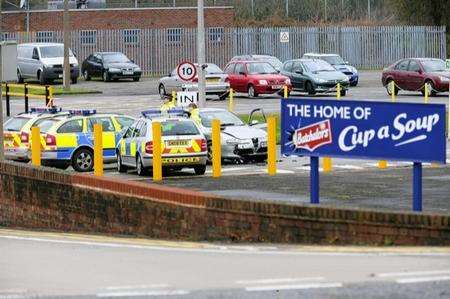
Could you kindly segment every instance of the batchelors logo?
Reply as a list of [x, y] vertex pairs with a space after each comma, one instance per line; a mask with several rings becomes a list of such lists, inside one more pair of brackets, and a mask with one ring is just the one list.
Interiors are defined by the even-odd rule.
[[332, 143], [331, 125], [329, 120], [325, 120], [297, 129], [295, 132], [293, 140], [296, 148], [300, 148], [308, 150], [312, 152], [317, 148], [324, 145]]

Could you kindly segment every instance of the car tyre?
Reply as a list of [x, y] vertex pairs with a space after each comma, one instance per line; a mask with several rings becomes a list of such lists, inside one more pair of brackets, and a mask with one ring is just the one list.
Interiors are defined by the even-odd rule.
[[[428, 96], [436, 96], [437, 94], [437, 92], [435, 91], [433, 82], [430, 80], [429, 80], [425, 81], [425, 85], [426, 84], [428, 83], [430, 88]], [[425, 90], [424, 86], [421, 90], [421, 93], [424, 97], [425, 95]]]
[[40, 85], [44, 85], [46, 84], [46, 80], [44, 76], [40, 70], [37, 74], [37, 77], [39, 81]]
[[86, 81], [90, 81], [91, 79], [91, 75], [90, 75], [88, 70], [87, 69], [83, 71], [83, 76], [85, 80]]
[[133, 81], [136, 82], [140, 81], [140, 77], [135, 77], [134, 76]]
[[21, 75], [20, 71], [18, 70], [17, 69], [17, 73], [18, 83], [20, 84], [24, 83], [24, 79]]
[[[391, 97], [392, 93], [390, 89], [391, 84], [393, 84], [390, 82], [395, 82], [394, 80], [390, 79], [387, 82], [386, 87], [385, 85], [388, 95], [390, 95]], [[395, 85], [394, 88], [394, 95], [397, 96], [399, 92], [399, 88]]]
[[77, 82], [78, 78], [76, 77], [72, 77], [71, 80], [72, 85], [73, 84], [77, 84]]
[[103, 74], [103, 81], [106, 82], [110, 82], [111, 80], [110, 75], [108, 71], [104, 71]]
[[306, 91], [308, 94], [309, 95], [315, 95], [316, 93], [315, 89], [313, 85], [309, 80], [307, 83], [306, 81]]
[[340, 95], [341, 97], [346, 96], [347, 90], [344, 89], [340, 91]]
[[196, 175], [204, 175], [206, 171], [206, 165], [197, 165], [199, 166], [195, 166], [194, 169]]
[[207, 143], [207, 163], [212, 163], [212, 140], [208, 140]]
[[122, 158], [120, 153], [117, 153], [117, 170], [119, 173], [123, 173], [127, 171], [127, 168], [124, 164], [123, 166]]
[[138, 155], [136, 161], [136, 169], [137, 173], [139, 176], [143, 176], [146, 175], [147, 172], [143, 164], [142, 159], [140, 155]]
[[85, 148], [81, 149], [77, 150], [74, 154], [72, 158], [72, 166], [76, 172], [91, 172], [94, 166], [94, 158], [93, 151], [89, 149]]
[[159, 96], [160, 94], [161, 99], [164, 99], [166, 95], [166, 91], [164, 85], [162, 84], [160, 84], [158, 88]]
[[224, 101], [228, 98], [229, 94], [229, 92], [227, 92], [224, 94], [219, 95], [219, 99], [220, 101]]
[[258, 94], [255, 89], [253, 85], [251, 83], [248, 87], [248, 97], [250, 98], [254, 98], [258, 97]]

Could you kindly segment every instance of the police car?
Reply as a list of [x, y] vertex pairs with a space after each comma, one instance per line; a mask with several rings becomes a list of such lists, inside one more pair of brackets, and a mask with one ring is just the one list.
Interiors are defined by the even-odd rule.
[[11, 160], [25, 162], [29, 162], [29, 155], [28, 153], [31, 128], [46, 119], [50, 119], [56, 117], [63, 118], [69, 113], [59, 108], [54, 107], [50, 108], [31, 108], [29, 113], [22, 113], [9, 119], [9, 120], [4, 123], [3, 130], [5, 154], [5, 158]]
[[165, 113], [159, 109], [155, 109], [142, 112], [142, 117], [133, 123], [124, 134], [122, 138], [119, 142], [116, 149], [117, 161], [117, 167], [119, 172], [124, 172], [129, 168], [136, 169], [139, 176], [143, 175], [152, 168], [153, 162], [153, 154], [152, 123], [156, 121], [161, 123], [161, 128], [162, 164], [165, 169], [180, 170], [183, 168], [193, 168], [197, 175], [202, 175], [206, 172], [207, 152], [207, 144], [206, 139], [195, 122], [187, 117], [185, 111], [178, 109], [172, 109]]
[[57, 117], [39, 122], [38, 127], [40, 128], [44, 146], [41, 157], [42, 165], [51, 166], [64, 169], [71, 166], [78, 172], [88, 172], [93, 170], [93, 125], [98, 123], [102, 125], [103, 133], [103, 154], [105, 163], [114, 162], [116, 158], [115, 151], [116, 145], [122, 135], [122, 129], [133, 123], [135, 119], [131, 117], [117, 114], [97, 114], [95, 110], [70, 110], [68, 116], [63, 119]]

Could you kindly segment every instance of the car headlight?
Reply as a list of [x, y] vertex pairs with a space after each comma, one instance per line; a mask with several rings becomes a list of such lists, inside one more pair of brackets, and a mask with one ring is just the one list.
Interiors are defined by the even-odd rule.
[[258, 81], [260, 85], [268, 85], [268, 84], [267, 80], [260, 80]]
[[141, 68], [140, 67], [136, 67], [135, 66], [134, 71], [139, 72], [141, 71]]
[[342, 81], [346, 83], [348, 83], [349, 82], [349, 78], [347, 77], [345, 77]]
[[320, 78], [316, 78], [313, 80], [319, 83], [323, 83], [327, 82], [327, 80]]
[[74, 68], [75, 67], [78, 67], [79, 63], [78, 65], [78, 62], [77, 62], [73, 63]]
[[443, 82], [449, 82], [450, 80], [450, 78], [445, 77], [441, 76], [439, 76], [439, 79]]
[[291, 81], [289, 78], [285, 80], [285, 84], [287, 85], [291, 85]]
[[44, 64], [44, 67], [47, 68], [52, 68], [55, 66], [51, 64]]
[[352, 66], [351, 65], [350, 69], [353, 73], [357, 74], [358, 72], [356, 68]]
[[120, 72], [122, 71], [118, 68], [109, 68], [109, 70], [108, 68], [109, 72]]

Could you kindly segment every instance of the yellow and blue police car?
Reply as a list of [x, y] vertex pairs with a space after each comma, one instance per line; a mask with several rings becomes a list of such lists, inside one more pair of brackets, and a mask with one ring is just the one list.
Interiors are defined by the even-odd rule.
[[187, 118], [188, 114], [182, 109], [172, 109], [168, 111], [162, 111], [158, 109], [142, 111], [142, 117], [134, 122], [127, 130], [118, 143], [116, 148], [117, 162], [117, 168], [119, 172], [125, 172], [128, 168], [137, 170], [138, 175], [143, 175], [153, 167], [153, 151], [152, 122], [161, 122], [161, 134], [162, 164], [165, 169], [180, 170], [183, 168], [193, 168], [197, 175], [202, 175], [206, 172], [207, 152], [207, 144], [205, 136], [201, 132], [197, 124], [191, 119]]
[[3, 131], [5, 154], [5, 159], [23, 162], [29, 162], [29, 145], [31, 128], [37, 125], [44, 120], [57, 117], [61, 119], [68, 115], [68, 112], [64, 111], [60, 108], [54, 107], [49, 108], [31, 108], [29, 113], [22, 113], [15, 116], [6, 121], [3, 126]]
[[57, 117], [43, 121], [38, 125], [41, 131], [41, 135], [44, 139], [41, 160], [43, 165], [56, 167], [64, 169], [71, 166], [77, 171], [82, 172], [88, 172], [93, 170], [93, 125], [98, 123], [102, 125], [103, 133], [103, 154], [105, 163], [114, 162], [116, 158], [115, 151], [116, 145], [122, 135], [122, 130], [133, 123], [135, 119], [129, 116], [114, 114], [97, 114], [95, 110], [69, 110], [70, 115], [62, 119]]

